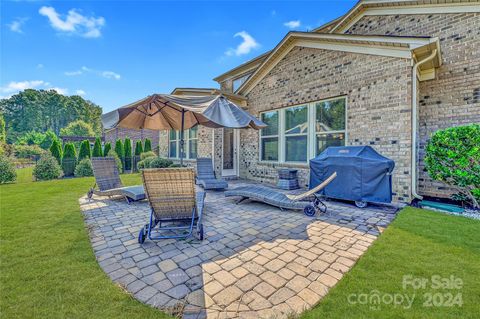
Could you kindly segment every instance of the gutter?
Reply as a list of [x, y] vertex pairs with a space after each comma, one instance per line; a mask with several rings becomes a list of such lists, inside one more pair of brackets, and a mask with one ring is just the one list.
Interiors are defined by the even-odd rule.
[[418, 61], [413, 65], [412, 70], [412, 118], [411, 125], [412, 133], [411, 156], [411, 170], [412, 174], [411, 185], [411, 194], [416, 198], [421, 200], [424, 198], [417, 193], [417, 134], [417, 120], [418, 122], [417, 113], [417, 76], [418, 68], [423, 64], [433, 59], [437, 54], [437, 49], [434, 49], [430, 55], [422, 60]]

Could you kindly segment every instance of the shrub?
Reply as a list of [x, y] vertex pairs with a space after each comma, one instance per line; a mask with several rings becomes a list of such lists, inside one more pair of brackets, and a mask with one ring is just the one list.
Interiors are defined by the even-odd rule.
[[171, 160], [158, 157], [150, 161], [149, 166], [149, 168], [166, 168], [171, 166], [172, 164], [173, 166], [173, 161], [171, 161]]
[[93, 170], [91, 160], [88, 158], [84, 158], [78, 163], [75, 169], [74, 175], [77, 177], [82, 177], [93, 176]]
[[54, 140], [51, 146], [50, 147], [50, 152], [52, 156], [56, 158], [58, 163], [60, 164], [61, 163], [62, 155], [62, 151], [60, 143], [58, 140]]
[[136, 142], [135, 151], [135, 155], [138, 156], [142, 154], [143, 153], [143, 149], [142, 140], [141, 142], [140, 140]]
[[142, 160], [137, 163], [137, 169], [141, 169], [150, 168], [150, 162], [157, 158], [155, 157], [157, 156], [151, 156]]
[[140, 154], [140, 159], [143, 160], [149, 157], [157, 157], [157, 156], [154, 152], [150, 151], [151, 152], [144, 152]]
[[0, 113], [0, 144], [6, 143], [6, 126], [4, 118], [3, 113]]
[[9, 182], [13, 182], [15, 181], [17, 176], [16, 173], [15, 168], [12, 162], [6, 156], [0, 155], [0, 184], [9, 183]]
[[124, 141], [124, 150], [125, 166], [125, 170], [126, 170], [130, 171], [132, 168], [132, 143], [131, 141], [127, 136]]
[[110, 150], [107, 155], [109, 157], [114, 157], [116, 164], [120, 173], [123, 171], [123, 167], [121, 159], [119, 158], [117, 154], [114, 150]]
[[122, 159], [123, 159], [124, 155], [124, 151], [123, 144], [121, 140], [117, 140], [115, 144], [115, 151], [119, 158]]
[[39, 132], [33, 131], [31, 131], [26, 133], [22, 136], [18, 138], [17, 139], [16, 144], [25, 145], [40, 145], [43, 141], [45, 139], [45, 135]]
[[109, 142], [105, 144], [104, 147], [104, 148], [103, 152], [104, 156], [108, 156], [109, 153], [111, 149], [111, 143]]
[[76, 164], [76, 154], [75, 147], [73, 143], [66, 143], [64, 147], [63, 153], [62, 166], [63, 171], [65, 176], [70, 176], [74, 175], [75, 168]]
[[80, 149], [79, 153], [78, 158], [79, 161], [85, 158], [89, 158], [91, 157], [91, 153], [90, 142], [87, 140], [83, 140], [80, 145]]
[[56, 141], [60, 144], [60, 141], [56, 134], [51, 130], [47, 130], [49, 131], [45, 132], [43, 141], [41, 142], [39, 146], [43, 149], [46, 150], [48, 150], [55, 140]]
[[144, 152], [148, 152], [152, 151], [151, 140], [147, 138], [146, 137], [144, 144]]
[[92, 157], [102, 157], [103, 155], [101, 143], [100, 138], [97, 137], [95, 140], [94, 149], [93, 147]]
[[36, 180], [49, 180], [58, 178], [62, 175], [62, 170], [56, 159], [50, 154], [45, 154], [47, 155], [43, 155], [37, 163], [33, 170], [33, 174]]
[[425, 159], [426, 169], [432, 179], [441, 181], [457, 189], [462, 193], [466, 195], [474, 207], [478, 208], [480, 200], [480, 124], [472, 124], [470, 125], [454, 127], [436, 131], [428, 142], [426, 148], [426, 154]]
[[42, 148], [37, 145], [14, 145], [14, 153], [15, 157], [20, 158], [30, 158], [36, 156], [40, 156], [46, 153]]
[[61, 129], [60, 132], [61, 135], [70, 136], [94, 136], [95, 134], [92, 126], [89, 124], [81, 120], [77, 120], [77, 121], [70, 122], [67, 126]]

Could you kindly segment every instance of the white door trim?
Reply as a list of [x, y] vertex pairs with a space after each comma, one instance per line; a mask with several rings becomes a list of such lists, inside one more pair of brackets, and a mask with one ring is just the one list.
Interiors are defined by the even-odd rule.
[[238, 177], [239, 175], [239, 150], [240, 134], [239, 129], [233, 129], [233, 153], [234, 151], [233, 158], [233, 169], [225, 169], [223, 168], [224, 140], [224, 128], [222, 128], [222, 141], [221, 148], [222, 146], [221, 158], [221, 162], [222, 176], [233, 176]]

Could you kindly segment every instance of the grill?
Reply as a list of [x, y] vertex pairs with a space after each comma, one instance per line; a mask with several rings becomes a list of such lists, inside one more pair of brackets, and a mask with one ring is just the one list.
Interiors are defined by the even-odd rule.
[[278, 171], [278, 177], [279, 177], [277, 185], [278, 188], [288, 190], [298, 189], [299, 187], [298, 181], [297, 178], [297, 170], [295, 169], [281, 169], [279, 170]]

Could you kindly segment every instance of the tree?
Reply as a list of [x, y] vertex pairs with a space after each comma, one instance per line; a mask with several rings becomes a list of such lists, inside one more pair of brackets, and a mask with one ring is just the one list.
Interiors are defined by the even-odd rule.
[[138, 156], [142, 153], [143, 153], [143, 150], [142, 141], [140, 140], [136, 142], [135, 151], [135, 155]]
[[115, 144], [115, 151], [119, 158], [123, 160], [124, 156], [124, 151], [123, 144], [121, 140], [117, 140]]
[[62, 166], [63, 171], [65, 176], [71, 176], [74, 174], [76, 163], [76, 152], [75, 147], [73, 143], [66, 143], [64, 147], [63, 153]]
[[58, 163], [61, 164], [62, 156], [62, 151], [60, 143], [58, 140], [54, 140], [50, 148], [50, 151], [53, 157], [55, 157]]
[[104, 156], [108, 156], [109, 153], [111, 149], [111, 144], [112, 143], [108, 142], [106, 143], [105, 143], [103, 152]]
[[91, 125], [81, 120], [77, 120], [68, 124], [68, 125], [60, 130], [60, 134], [66, 136], [83, 136], [88, 137], [96, 135]]
[[151, 140], [147, 138], [146, 137], [144, 144], [144, 152], [147, 152], [152, 151]]
[[5, 119], [8, 143], [12, 143], [16, 141], [18, 137], [22, 136], [31, 131], [44, 132], [50, 129], [57, 135], [60, 133], [60, 128], [67, 126], [70, 122], [81, 120], [90, 123], [96, 133], [100, 134], [102, 129], [101, 122], [101, 116], [102, 112], [101, 108], [93, 103], [78, 96], [64, 96], [58, 93], [54, 90], [41, 90], [27, 89], [14, 95], [7, 99], [0, 99], [0, 113], [3, 113]]
[[80, 149], [78, 159], [79, 161], [85, 158], [89, 158], [91, 157], [91, 153], [90, 142], [87, 140], [83, 140], [80, 145]]
[[479, 207], [480, 197], [480, 124], [472, 124], [470, 125], [454, 127], [436, 131], [428, 142], [426, 148], [426, 154], [425, 159], [426, 169], [431, 178], [441, 181], [459, 190], [461, 194], [468, 198], [476, 209]]
[[103, 155], [101, 143], [100, 138], [97, 137], [94, 145], [92, 157], [102, 157]]
[[46, 150], [50, 148], [54, 141], [56, 141], [60, 143], [58, 138], [56, 134], [51, 130], [47, 130], [44, 135], [44, 139], [42, 141], [39, 145], [41, 148]]
[[6, 127], [4, 117], [2, 113], [0, 113], [0, 143], [5, 143], [6, 141]]
[[124, 141], [124, 148], [125, 166], [125, 170], [131, 170], [132, 166], [132, 143], [131, 141], [127, 136]]

